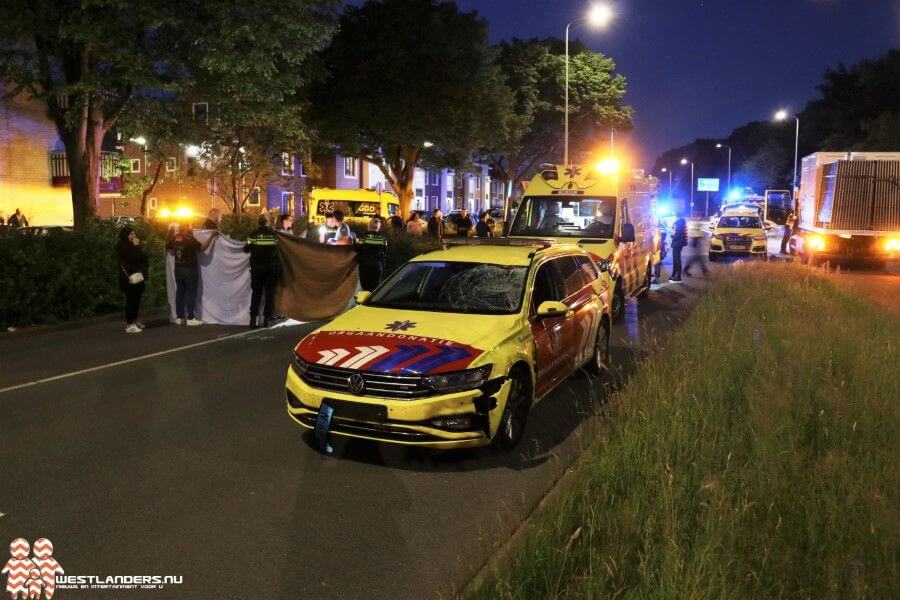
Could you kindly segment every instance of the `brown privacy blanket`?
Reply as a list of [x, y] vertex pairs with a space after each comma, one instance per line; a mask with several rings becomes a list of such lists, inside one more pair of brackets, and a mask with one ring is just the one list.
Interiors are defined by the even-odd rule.
[[282, 271], [275, 297], [277, 313], [302, 321], [312, 321], [331, 318], [343, 311], [354, 294], [359, 279], [354, 246], [329, 246], [311, 242], [299, 237], [278, 232], [278, 245]]

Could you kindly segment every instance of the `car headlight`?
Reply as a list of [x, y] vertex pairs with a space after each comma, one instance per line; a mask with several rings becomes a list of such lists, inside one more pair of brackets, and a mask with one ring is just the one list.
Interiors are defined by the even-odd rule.
[[900, 238], [892, 238], [887, 240], [885, 244], [885, 251], [889, 253], [900, 252]]
[[753, 240], [758, 241], [763, 241], [767, 240], [765, 234], [757, 234], [753, 235]]
[[816, 251], [823, 251], [826, 247], [826, 243], [824, 238], [820, 236], [811, 236], [808, 241], [811, 250]]
[[447, 393], [452, 392], [471, 390], [479, 387], [487, 381], [492, 369], [492, 365], [488, 365], [474, 369], [424, 377], [422, 380], [423, 385], [435, 391]]

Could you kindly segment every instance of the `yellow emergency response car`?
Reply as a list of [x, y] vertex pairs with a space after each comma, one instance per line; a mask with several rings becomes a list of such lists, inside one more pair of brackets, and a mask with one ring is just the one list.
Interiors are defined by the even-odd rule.
[[348, 223], [367, 223], [372, 218], [378, 216], [386, 219], [400, 212], [399, 201], [393, 193], [385, 191], [379, 192], [374, 190], [315, 188], [309, 194], [307, 202], [307, 213], [310, 223], [320, 225], [325, 221], [326, 214], [339, 209], [343, 212]]
[[614, 320], [621, 318], [627, 301], [649, 291], [653, 266], [660, 261], [659, 237], [655, 221], [655, 209], [658, 179], [646, 176], [640, 169], [623, 172], [615, 159], [607, 159], [595, 165], [558, 166], [544, 169], [529, 182], [509, 232], [509, 237], [552, 239], [559, 243], [576, 244], [591, 253], [612, 280], [612, 312]]
[[709, 252], [709, 261], [715, 261], [720, 257], [729, 255], [750, 257], [765, 260], [767, 256], [767, 250], [766, 231], [759, 215], [754, 210], [735, 210], [724, 213], [719, 219], [710, 237]]
[[590, 254], [576, 247], [497, 240], [442, 249], [416, 257], [393, 274], [372, 293], [360, 292], [357, 306], [305, 337], [296, 347], [294, 359], [286, 374], [287, 413], [299, 426], [327, 434], [443, 449], [480, 446], [493, 442], [508, 450], [520, 441], [531, 405], [581, 366], [600, 374], [607, 370], [610, 323], [609, 290]]

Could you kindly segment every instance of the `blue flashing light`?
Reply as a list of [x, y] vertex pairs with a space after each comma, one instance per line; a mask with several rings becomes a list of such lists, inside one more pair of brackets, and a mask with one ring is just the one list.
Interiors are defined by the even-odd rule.
[[674, 215], [671, 205], [664, 203], [660, 203], [656, 205], [656, 218], [662, 218], [668, 216]]
[[742, 198], [744, 196], [741, 190], [735, 188], [730, 191], [728, 195], [728, 199], [731, 200], [738, 200]]

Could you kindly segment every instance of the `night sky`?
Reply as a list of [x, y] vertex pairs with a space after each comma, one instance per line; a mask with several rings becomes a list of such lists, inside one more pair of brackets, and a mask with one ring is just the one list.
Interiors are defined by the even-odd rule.
[[[665, 150], [690, 142], [697, 137], [724, 137], [735, 127], [751, 120], [768, 118], [779, 106], [800, 110], [814, 94], [824, 70], [842, 61], [849, 65], [862, 58], [873, 58], [900, 44], [900, 0], [611, 0], [618, 16], [607, 31], [596, 32], [581, 24], [573, 33], [591, 48], [614, 57], [619, 71], [628, 77], [627, 102], [636, 108], [635, 128], [627, 141], [618, 135], [615, 144], [628, 143], [628, 151], [644, 167]], [[591, 0], [457, 0], [463, 10], [475, 9], [489, 21], [492, 42], [515, 37], [562, 37], [566, 23], [586, 12]]]

